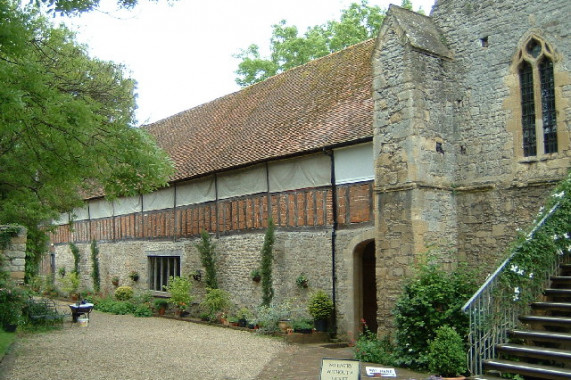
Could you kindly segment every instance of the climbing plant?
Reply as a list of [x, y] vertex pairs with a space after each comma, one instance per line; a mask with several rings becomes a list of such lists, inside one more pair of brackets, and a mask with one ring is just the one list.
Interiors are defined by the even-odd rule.
[[200, 253], [201, 262], [205, 269], [205, 283], [207, 288], [212, 289], [217, 289], [218, 287], [216, 269], [216, 260], [215, 245], [212, 241], [210, 234], [209, 235], [204, 229], [201, 233], [201, 240], [196, 246]]
[[273, 249], [273, 245], [275, 240], [275, 226], [271, 218], [268, 223], [268, 227], [265, 234], [264, 241], [261, 253], [261, 262], [260, 269], [262, 288], [263, 295], [262, 296], [262, 306], [268, 306], [271, 304], [274, 294], [272, 275]]
[[10, 244], [11, 241], [13, 237], [17, 236], [20, 231], [20, 227], [11, 225], [7, 225], [9, 226], [3, 226], [0, 230], [0, 250], [6, 249]]
[[74, 272], [77, 274], [79, 274], [80, 253], [80, 251], [78, 247], [74, 243], [70, 243], [70, 247], [72, 254], [74, 258]]
[[92, 276], [94, 291], [99, 293], [100, 289], [100, 282], [99, 259], [99, 249], [95, 240], [92, 240], [91, 245], [91, 251], [92, 269], [91, 276]]
[[500, 277], [502, 294], [508, 295], [505, 299], [506, 303], [527, 304], [537, 296], [543, 287], [546, 276], [552, 269], [558, 258], [571, 254], [571, 170], [565, 179], [557, 185], [540, 210], [534, 221], [527, 231], [520, 231], [518, 238], [514, 243], [510, 251], [511, 257]]

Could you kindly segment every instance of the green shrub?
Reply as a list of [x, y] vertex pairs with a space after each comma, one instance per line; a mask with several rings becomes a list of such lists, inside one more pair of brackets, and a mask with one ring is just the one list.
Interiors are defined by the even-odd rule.
[[139, 317], [148, 317], [152, 316], [152, 311], [150, 307], [148, 305], [144, 304], [141, 304], [137, 306], [133, 312], [134, 316]]
[[22, 313], [22, 308], [24, 304], [25, 293], [8, 281], [6, 282], [0, 280], [0, 328], [6, 328], [11, 325], [17, 325], [21, 319]]
[[446, 325], [439, 328], [436, 332], [436, 336], [434, 340], [430, 341], [429, 346], [429, 352], [427, 356], [428, 367], [431, 372], [447, 377], [457, 376], [463, 374], [467, 369], [467, 361], [464, 342], [461, 336], [452, 328]]
[[115, 301], [111, 306], [110, 312], [117, 315], [122, 315], [131, 314], [135, 312], [136, 306], [130, 302], [128, 301]]
[[134, 294], [132, 287], [128, 286], [121, 286], [116, 289], [114, 294], [115, 298], [119, 301], [126, 301], [132, 299]]
[[290, 300], [286, 300], [285, 302], [278, 304], [265, 305], [261, 305], [257, 310], [257, 321], [259, 325], [259, 329], [258, 332], [261, 333], [271, 334], [279, 330], [278, 324], [280, 320], [289, 319], [291, 315], [292, 307]]
[[181, 277], [175, 276], [177, 277], [169, 277], [168, 285], [164, 287], [166, 291], [170, 293], [169, 303], [180, 310], [185, 310], [190, 304], [193, 298], [190, 294], [191, 289], [192, 285], [189, 279]]
[[169, 303], [167, 299], [162, 298], [158, 298], [154, 300], [154, 306], [157, 310], [162, 308], [167, 309]]
[[376, 335], [369, 330], [365, 329], [364, 333], [356, 340], [354, 351], [355, 359], [362, 361], [362, 362], [377, 363], [389, 366], [395, 366], [395, 358], [394, 347], [390, 341], [390, 336], [386, 336], [379, 340]]
[[440, 326], [448, 325], [456, 329], [463, 339], [467, 336], [468, 328], [468, 316], [461, 311], [461, 307], [471, 296], [477, 288], [474, 274], [464, 265], [459, 265], [457, 269], [451, 272], [447, 272], [434, 263], [430, 262], [419, 266], [417, 275], [406, 283], [403, 292], [397, 301], [394, 311], [396, 330], [396, 350], [397, 364], [417, 369], [427, 370], [426, 356], [428, 352], [428, 341], [434, 339], [437, 330]]
[[229, 293], [221, 289], [207, 289], [207, 293], [204, 300], [200, 305], [200, 307], [204, 312], [208, 314], [210, 320], [215, 320], [219, 314], [223, 312], [227, 312], [231, 306], [230, 297]]
[[80, 283], [79, 275], [75, 272], [69, 272], [71, 273], [67, 273], [64, 277], [60, 279], [61, 286], [63, 291], [69, 296], [72, 296], [73, 294], [77, 294]]
[[322, 290], [317, 290], [311, 297], [308, 303], [308, 311], [311, 316], [316, 320], [326, 320], [330, 317], [333, 312], [334, 305], [332, 300], [330, 296]]
[[94, 305], [94, 309], [102, 312], [106, 312], [109, 313], [111, 308], [111, 304], [115, 302], [114, 300], [109, 297], [100, 297], [102, 298], [96, 297], [92, 297], [91, 301]]

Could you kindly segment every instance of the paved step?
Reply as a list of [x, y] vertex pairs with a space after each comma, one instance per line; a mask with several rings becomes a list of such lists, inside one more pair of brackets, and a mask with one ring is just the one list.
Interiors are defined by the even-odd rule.
[[496, 347], [497, 351], [504, 354], [516, 356], [556, 361], [563, 362], [571, 361], [571, 351], [551, 348], [513, 344], [507, 343], [509, 344], [501, 344]]
[[565, 283], [571, 283], [571, 275], [554, 275], [556, 276], [551, 276], [550, 279], [551, 281], [555, 281]]
[[520, 374], [521, 375], [552, 380], [571, 379], [571, 369], [560, 368], [519, 362], [515, 362], [504, 360], [493, 359], [484, 361], [484, 367], [487, 370], [494, 370], [504, 372]]
[[571, 343], [571, 333], [551, 332], [547, 331], [533, 330], [513, 330], [508, 332], [509, 336], [515, 338], [526, 339], [536, 341], [548, 342], [561, 343]]
[[535, 302], [531, 304], [532, 309], [536, 310], [553, 311], [562, 311], [571, 313], [571, 303], [561, 302]]
[[531, 324], [541, 324], [544, 326], [551, 326], [564, 327], [571, 328], [571, 317], [557, 316], [545, 316], [528, 315], [520, 317], [520, 321], [524, 323]]
[[548, 288], [544, 290], [544, 294], [545, 296], [556, 297], [571, 297], [571, 289], [564, 289], [552, 288]]

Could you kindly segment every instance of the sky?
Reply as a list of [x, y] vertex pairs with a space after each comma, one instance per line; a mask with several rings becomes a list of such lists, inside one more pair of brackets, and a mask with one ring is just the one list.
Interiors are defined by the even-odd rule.
[[[68, 27], [77, 32], [77, 40], [87, 45], [91, 56], [125, 65], [129, 76], [137, 81], [138, 124], [148, 124], [240, 90], [235, 81], [239, 60], [232, 57], [251, 44], [258, 44], [263, 56], [267, 56], [273, 25], [285, 18], [288, 25], [296, 25], [301, 36], [309, 26], [325, 24], [328, 20], [338, 20], [342, 9], [359, 0], [287, 0], [283, 1], [259, 0], [187, 0], [150, 2], [146, 0], [139, 0], [139, 5], [130, 11], [117, 9], [117, 0], [101, 0], [100, 10], [63, 20]], [[430, 12], [435, 0], [412, 0], [414, 11], [421, 7], [426, 15]], [[386, 10], [391, 2], [400, 5], [401, 0], [369, 0], [368, 5], [376, 5]]]

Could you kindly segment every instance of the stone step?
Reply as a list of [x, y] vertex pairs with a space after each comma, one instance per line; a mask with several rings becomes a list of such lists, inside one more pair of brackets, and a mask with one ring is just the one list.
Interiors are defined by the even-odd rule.
[[524, 323], [531, 324], [540, 324], [544, 326], [553, 326], [571, 328], [571, 317], [559, 316], [545, 316], [528, 315], [520, 317], [520, 321]]
[[554, 297], [571, 297], [571, 289], [564, 289], [552, 288], [548, 288], [544, 290], [544, 294], [545, 296]]
[[571, 379], [571, 369], [560, 368], [534, 364], [504, 360], [493, 359], [484, 361], [483, 365], [486, 370], [492, 370], [533, 377], [552, 380]]
[[558, 276], [551, 276], [550, 278], [551, 282], [551, 286], [554, 288], [562, 288], [567, 287], [567, 288], [571, 287], [571, 275], [560, 275]]
[[508, 332], [509, 336], [514, 338], [525, 339], [535, 341], [547, 342], [551, 342], [559, 344], [567, 344], [571, 343], [571, 333], [554, 332], [534, 330], [513, 330]]
[[532, 309], [536, 310], [547, 311], [558, 311], [569, 312], [571, 315], [571, 303], [563, 302], [535, 302], [531, 304]]
[[501, 344], [496, 347], [497, 352], [504, 354], [527, 358], [532, 358], [562, 362], [566, 362], [571, 361], [571, 351], [558, 349], [523, 345], [507, 343], [508, 344]]

